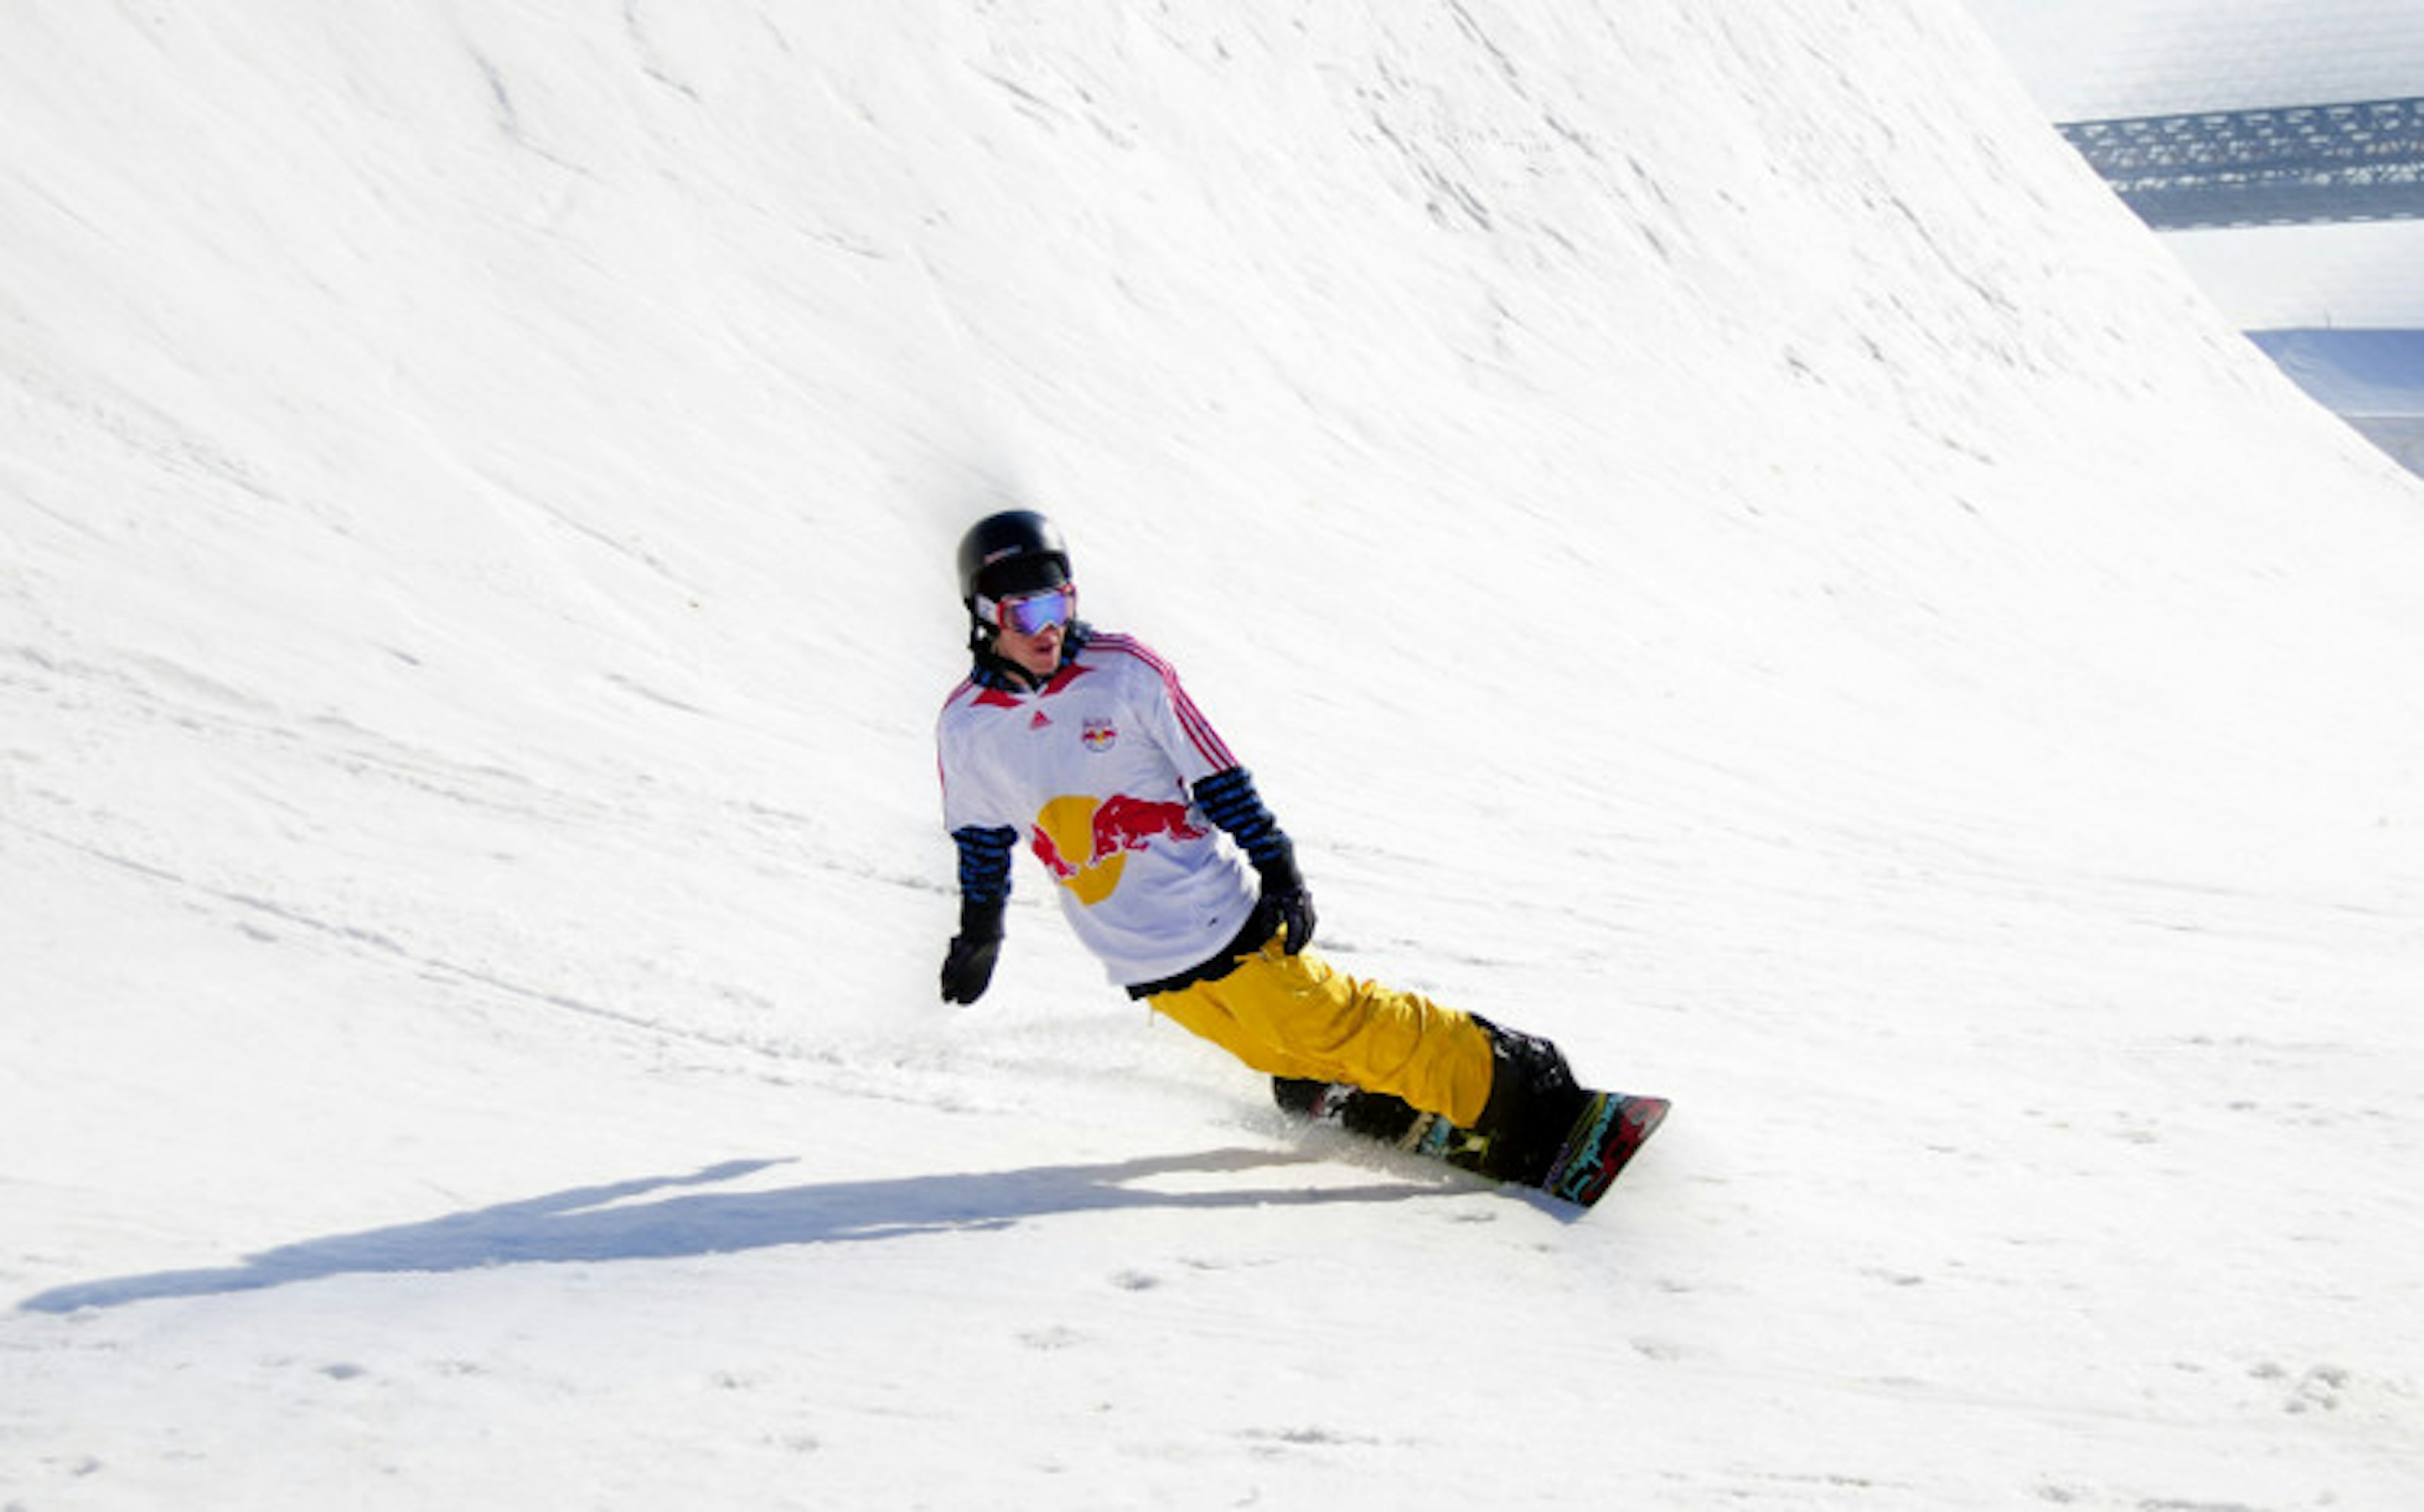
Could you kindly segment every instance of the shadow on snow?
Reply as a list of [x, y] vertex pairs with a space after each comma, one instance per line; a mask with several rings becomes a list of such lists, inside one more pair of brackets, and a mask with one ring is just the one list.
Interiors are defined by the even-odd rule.
[[1454, 1186], [1400, 1180], [1348, 1187], [1255, 1186], [1167, 1191], [1135, 1184], [1164, 1177], [1235, 1175], [1266, 1167], [1311, 1163], [1316, 1157], [1297, 1153], [1236, 1149], [1098, 1164], [802, 1186], [761, 1191], [664, 1195], [669, 1188], [704, 1186], [754, 1175], [786, 1160], [732, 1160], [695, 1172], [577, 1188], [426, 1221], [298, 1242], [249, 1256], [243, 1265], [108, 1279], [56, 1288], [21, 1301], [19, 1311], [60, 1313], [152, 1299], [211, 1296], [354, 1274], [453, 1272], [498, 1265], [697, 1257], [790, 1245], [877, 1240], [936, 1233], [997, 1230], [1046, 1216], [1138, 1209], [1203, 1210], [1402, 1201], [1459, 1190]]

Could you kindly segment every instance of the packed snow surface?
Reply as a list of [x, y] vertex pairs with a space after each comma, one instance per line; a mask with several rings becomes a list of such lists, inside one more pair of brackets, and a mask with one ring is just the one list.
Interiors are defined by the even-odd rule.
[[[1113, 5], [387, 0], [374, 5], [0, 7], [0, 1507], [67, 1508], [2352, 1508], [2424, 1505], [2424, 491], [2281, 378], [2063, 146], [1958, 8], [1909, 1]], [[965, 660], [949, 556], [967, 521], [1007, 502], [1048, 508], [1071, 533], [1088, 613], [1172, 657], [1300, 845], [1334, 961], [1558, 1040], [1591, 1082], [1675, 1099], [1667, 1126], [1589, 1217], [1282, 1123], [1258, 1078], [1106, 986], [1026, 861], [994, 992], [946, 1011], [934, 977], [956, 912], [930, 735]]]

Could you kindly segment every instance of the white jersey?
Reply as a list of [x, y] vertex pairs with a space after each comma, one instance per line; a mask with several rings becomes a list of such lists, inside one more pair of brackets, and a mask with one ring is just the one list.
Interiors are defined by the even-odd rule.
[[1237, 764], [1167, 663], [1129, 636], [1095, 632], [1044, 689], [1019, 692], [966, 680], [951, 694], [939, 719], [937, 738], [947, 829], [1013, 829], [1056, 883], [1070, 925], [1117, 984], [1130, 986], [1175, 976], [1209, 961], [1241, 931], [1258, 898], [1254, 876], [1189, 797], [1194, 783]]

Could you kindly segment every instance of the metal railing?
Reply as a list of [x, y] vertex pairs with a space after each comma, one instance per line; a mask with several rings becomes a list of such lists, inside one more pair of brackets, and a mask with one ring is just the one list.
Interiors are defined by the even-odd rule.
[[2224, 111], [2061, 123], [2058, 129], [2141, 217], [2157, 230], [2424, 218], [2424, 99], [2397, 99], [2343, 103]]

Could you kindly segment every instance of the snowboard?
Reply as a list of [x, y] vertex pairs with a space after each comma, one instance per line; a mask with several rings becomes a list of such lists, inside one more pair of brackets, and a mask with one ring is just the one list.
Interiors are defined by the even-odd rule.
[[[1488, 1140], [1434, 1114], [1418, 1111], [1397, 1098], [1341, 1084], [1277, 1078], [1273, 1087], [1281, 1107], [1301, 1118], [1493, 1179], [1506, 1179], [1492, 1165]], [[1661, 1124], [1671, 1106], [1666, 1099], [1588, 1090], [1583, 1107], [1538, 1188], [1561, 1201], [1587, 1209], [1603, 1197], [1635, 1153]]]
[[1585, 1208], [1597, 1203], [1633, 1156], [1662, 1123], [1671, 1105], [1662, 1098], [1593, 1091], [1542, 1186], [1553, 1196]]

